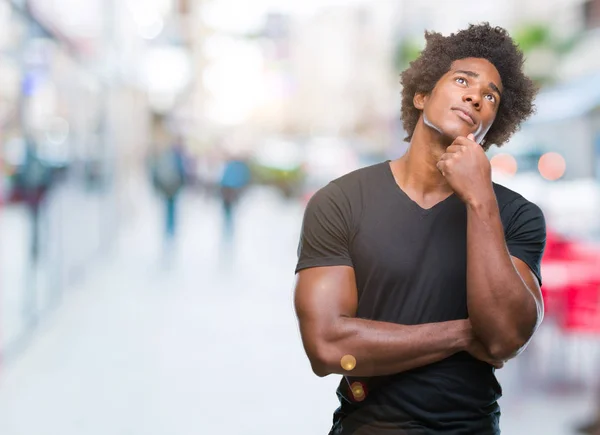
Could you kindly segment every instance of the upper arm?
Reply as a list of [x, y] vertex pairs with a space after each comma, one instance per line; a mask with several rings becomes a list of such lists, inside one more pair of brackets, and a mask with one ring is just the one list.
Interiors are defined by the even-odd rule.
[[352, 208], [348, 199], [339, 187], [335, 183], [330, 183], [315, 194], [308, 203], [304, 213], [298, 249], [298, 262], [296, 268], [296, 273], [307, 268], [327, 266], [353, 266], [350, 250], [350, 246], [353, 230]]
[[546, 227], [544, 215], [539, 207], [523, 198], [519, 198], [509, 205], [507, 212], [511, 213], [506, 230], [506, 243], [514, 265], [518, 273], [535, 300], [538, 315], [537, 324], [543, 319], [543, 299], [541, 289], [542, 278], [541, 273], [541, 264], [546, 242]]
[[[508, 250], [511, 256], [528, 266], [528, 271], [522, 265], [518, 266], [519, 262], [514, 262], [521, 276], [533, 292], [534, 288], [540, 288], [542, 283], [541, 268], [541, 264], [546, 242], [546, 227], [544, 215], [538, 206], [521, 198], [508, 205], [504, 213], [510, 213], [505, 230], [505, 237]], [[531, 272], [534, 275], [536, 284], [529, 282]]]
[[332, 266], [311, 268], [300, 271], [297, 276], [294, 299], [294, 304], [300, 328], [303, 343], [307, 354], [312, 361], [322, 359], [327, 343], [335, 339], [335, 325], [340, 317], [354, 317], [356, 314], [358, 297], [353, 268], [346, 266]]
[[541, 290], [540, 284], [536, 276], [527, 264], [520, 259], [516, 257], [511, 257], [514, 265], [521, 278], [528, 288], [532, 294], [536, 302], [538, 309], [538, 314], [540, 318], [538, 319], [538, 323], [541, 322], [543, 315], [543, 298]]
[[311, 362], [322, 361], [325, 347], [333, 338], [336, 321], [341, 317], [351, 317], [356, 314], [357, 304], [357, 290], [350, 248], [352, 229], [352, 216], [350, 203], [339, 186], [331, 183], [314, 195], [308, 203], [304, 216], [298, 250], [297, 277], [294, 302], [304, 346]]

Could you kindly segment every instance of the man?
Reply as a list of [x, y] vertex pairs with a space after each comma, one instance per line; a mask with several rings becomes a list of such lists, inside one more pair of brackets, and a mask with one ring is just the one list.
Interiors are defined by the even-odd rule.
[[448, 37], [426, 32], [427, 46], [402, 75], [402, 120], [411, 145], [404, 157], [358, 170], [331, 182], [312, 197], [305, 212], [299, 249], [295, 305], [304, 347], [316, 375], [343, 374], [337, 393], [341, 406], [335, 411], [330, 435], [371, 434], [500, 434], [498, 401], [502, 392], [493, 372], [524, 349], [543, 318], [540, 267], [545, 241], [545, 220], [539, 208], [518, 194], [491, 181], [491, 168], [485, 152], [492, 144], [503, 145], [532, 112], [536, 87], [522, 72], [523, 56], [504, 29], [485, 24], [472, 26]]

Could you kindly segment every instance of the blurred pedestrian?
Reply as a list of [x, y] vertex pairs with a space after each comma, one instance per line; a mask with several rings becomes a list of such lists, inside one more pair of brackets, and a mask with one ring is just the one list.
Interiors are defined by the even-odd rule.
[[164, 229], [165, 241], [168, 243], [172, 242], [176, 235], [177, 229], [178, 196], [186, 181], [185, 158], [181, 137], [154, 156], [152, 160], [151, 167], [153, 184], [164, 202]]
[[235, 208], [243, 192], [250, 183], [250, 170], [248, 165], [244, 159], [234, 157], [226, 160], [223, 168], [223, 172], [220, 181], [220, 195], [222, 206], [223, 217], [225, 236], [228, 237], [232, 236], [234, 230]]
[[32, 139], [28, 138], [26, 151], [25, 160], [22, 166], [18, 168], [15, 174], [15, 188], [18, 192], [17, 194], [22, 198], [27, 206], [30, 217], [32, 235], [30, 249], [30, 257], [33, 264], [37, 263], [39, 255], [40, 246], [40, 216], [44, 201], [52, 184], [53, 178], [52, 171], [48, 164], [41, 159], [37, 153], [35, 144]]
[[22, 166], [18, 168], [15, 174], [15, 192], [26, 204], [29, 216], [31, 232], [30, 251], [30, 260], [31, 270], [29, 274], [23, 302], [23, 313], [27, 323], [33, 324], [37, 323], [38, 307], [37, 309], [38, 299], [36, 292], [36, 283], [37, 266], [40, 259], [42, 214], [48, 193], [53, 183], [53, 172], [50, 166], [39, 156], [35, 142], [30, 138], [26, 138], [27, 145], [25, 159]]

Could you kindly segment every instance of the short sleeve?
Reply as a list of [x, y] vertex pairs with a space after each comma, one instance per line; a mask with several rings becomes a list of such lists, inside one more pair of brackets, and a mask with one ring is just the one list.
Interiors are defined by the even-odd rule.
[[308, 202], [303, 219], [298, 250], [298, 260], [295, 272], [311, 267], [344, 265], [353, 266], [349, 247], [351, 235], [351, 208], [348, 199], [339, 186], [332, 182], [315, 193]]
[[546, 228], [545, 219], [543, 213], [539, 207], [523, 198], [519, 198], [507, 206], [505, 212], [509, 215], [508, 224], [505, 230], [505, 238], [510, 255], [520, 259], [528, 265], [537, 278], [540, 284], [542, 284], [541, 270], [541, 262], [545, 247], [546, 241]]

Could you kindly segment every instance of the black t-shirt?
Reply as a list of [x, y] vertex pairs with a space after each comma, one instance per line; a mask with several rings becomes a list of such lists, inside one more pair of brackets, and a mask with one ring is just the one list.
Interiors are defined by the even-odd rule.
[[[400, 189], [395, 180], [388, 161], [355, 171], [329, 183], [312, 197], [306, 208], [298, 251], [299, 259], [295, 272], [311, 267], [344, 265], [354, 267], [358, 292], [357, 317], [367, 319], [410, 325], [447, 321], [468, 318], [466, 287], [466, 206], [454, 194], [429, 209], [423, 209]], [[470, 434], [485, 435], [498, 434], [500, 410], [497, 401], [501, 395], [501, 388], [496, 379], [493, 367], [472, 357], [467, 352], [460, 352], [442, 361], [395, 375], [358, 379], [366, 385], [368, 394], [362, 402], [354, 401], [348, 385], [358, 378], [342, 378], [337, 393], [341, 405], [335, 412], [330, 435], [401, 434]], [[545, 220], [540, 209], [517, 193], [494, 183], [509, 253], [527, 263], [541, 283], [540, 264], [545, 244]]]

